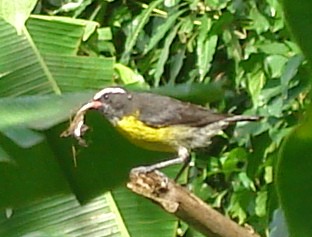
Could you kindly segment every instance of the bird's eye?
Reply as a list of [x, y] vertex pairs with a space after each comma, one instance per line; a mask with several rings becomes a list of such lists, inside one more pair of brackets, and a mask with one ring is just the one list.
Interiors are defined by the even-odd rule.
[[105, 94], [103, 95], [104, 99], [108, 99], [109, 97], [109, 95], [107, 94]]

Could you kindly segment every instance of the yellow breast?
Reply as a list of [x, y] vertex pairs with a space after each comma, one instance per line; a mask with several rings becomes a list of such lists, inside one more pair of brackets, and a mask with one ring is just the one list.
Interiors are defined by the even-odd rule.
[[134, 144], [143, 148], [151, 150], [167, 152], [175, 152], [177, 147], [174, 140], [174, 135], [169, 127], [158, 128], [150, 127], [138, 120], [137, 120], [135, 116], [126, 116], [117, 122], [116, 129], [123, 135], [127, 138]]

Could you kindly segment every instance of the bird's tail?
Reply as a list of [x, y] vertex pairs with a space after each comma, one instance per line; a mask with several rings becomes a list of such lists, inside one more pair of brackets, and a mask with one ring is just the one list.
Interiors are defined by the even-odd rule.
[[225, 118], [224, 121], [226, 121], [230, 123], [233, 123], [243, 121], [257, 121], [261, 120], [262, 117], [258, 116], [240, 115], [233, 115], [235, 116]]

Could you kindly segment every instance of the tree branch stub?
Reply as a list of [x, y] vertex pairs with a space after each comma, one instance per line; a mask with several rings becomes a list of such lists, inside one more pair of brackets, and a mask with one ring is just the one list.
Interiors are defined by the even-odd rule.
[[147, 173], [130, 172], [130, 180], [127, 185], [128, 188], [134, 192], [151, 200], [162, 207], [165, 211], [174, 215], [187, 223], [203, 234], [210, 237], [261, 237], [252, 230], [244, 228], [215, 210], [185, 188], [179, 185], [158, 171]]

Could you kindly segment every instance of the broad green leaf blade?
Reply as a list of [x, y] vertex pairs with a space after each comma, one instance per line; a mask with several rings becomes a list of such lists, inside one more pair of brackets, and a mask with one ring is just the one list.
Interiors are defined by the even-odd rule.
[[59, 123], [69, 119], [72, 114], [83, 104], [91, 98], [93, 93], [87, 92], [85, 93], [71, 93], [60, 96], [55, 95], [33, 96], [26, 96], [14, 98], [4, 98], [0, 99], [0, 117], [2, 118], [0, 121], [0, 130], [12, 127], [26, 127], [40, 129], [47, 129]]
[[0, 21], [0, 29], [3, 29], [0, 34], [0, 79], [0, 96], [16, 96], [28, 94], [45, 94], [53, 92], [58, 93], [61, 91], [73, 91], [89, 89], [97, 89], [101, 88], [106, 84], [112, 82], [113, 66], [114, 59], [110, 58], [96, 58], [76, 56], [77, 50], [83, 36], [87, 23], [83, 24], [78, 20], [64, 20], [64, 18], [34, 17], [29, 20], [27, 25], [30, 30], [29, 34], [25, 30], [26, 36], [17, 36], [13, 28], [8, 25], [4, 21]]
[[0, 18], [2, 18], [13, 26], [14, 26], [19, 35], [20, 34], [21, 34], [24, 27], [25, 22], [29, 16], [31, 12], [35, 6], [37, 2], [37, 0], [13, 0], [15, 1], [7, 0], [1, 0], [0, 3]]
[[117, 188], [112, 193], [114, 198], [129, 232], [131, 236], [166, 237], [172, 237], [176, 236], [176, 229], [178, 224], [178, 220], [174, 216], [170, 215], [149, 200], [144, 199], [144, 198], [133, 193], [125, 188]]
[[[29, 30], [32, 34], [34, 40], [42, 52], [56, 53], [61, 54], [67, 54], [67, 50], [72, 50], [73, 55], [76, 55], [81, 40], [86, 41], [99, 25], [97, 22], [89, 20], [79, 19], [75, 19], [67, 17], [55, 16], [31, 15], [26, 25]], [[47, 37], [46, 41], [42, 41], [45, 45], [48, 41], [50, 46], [57, 45], [59, 48], [54, 47], [50, 48], [40, 48], [42, 40], [42, 37]], [[45, 30], [42, 30], [44, 26]], [[62, 40], [59, 39], [62, 38]]]
[[26, 29], [25, 28], [22, 35], [17, 35], [13, 27], [4, 21], [0, 19], [0, 46], [0, 95], [5, 96], [15, 96], [27, 93], [32, 93], [39, 88], [41, 92], [53, 92], [57, 94], [61, 93], [60, 89], [39, 52], [38, 49], [32, 40]]
[[70, 92], [90, 90], [99, 90], [104, 87], [112, 84], [113, 72], [113, 64], [114, 60], [110, 58], [99, 57], [101, 58], [92, 57], [62, 56], [52, 54], [45, 54], [44, 58], [54, 77], [63, 92]]
[[312, 33], [311, 26], [310, 22], [312, 17], [309, 10], [312, 6], [312, 2], [308, 0], [300, 0], [295, 2], [290, 0], [282, 0], [281, 3], [282, 3], [285, 16], [285, 20], [286, 20], [295, 39], [299, 45], [303, 53], [311, 64], [312, 60], [312, 50], [311, 45]]
[[29, 148], [43, 141], [44, 140], [44, 136], [41, 134], [37, 132], [31, 130], [27, 128], [19, 126], [13, 126], [2, 129], [0, 127], [0, 132], [4, 134], [5, 136], [9, 138], [13, 141], [18, 145], [23, 148]]
[[84, 26], [75, 21], [70, 23], [63, 20], [63, 17], [54, 17], [38, 16], [34, 15], [29, 18], [26, 25], [29, 32], [34, 43], [38, 49], [42, 54], [47, 53], [53, 53], [59, 55], [76, 55], [79, 47], [84, 30]]
[[128, 64], [129, 59], [132, 50], [140, 33], [145, 25], [148, 21], [150, 17], [152, 12], [162, 1], [160, 0], [156, 0], [151, 3], [148, 6], [145, 10], [132, 21], [129, 35], [128, 36], [125, 43], [125, 49], [123, 52], [120, 62], [126, 65]]
[[110, 193], [106, 193], [93, 200], [85, 206], [80, 206], [77, 200], [71, 195], [61, 195], [53, 196], [18, 209], [13, 209], [13, 213], [10, 218], [6, 218], [5, 215], [1, 215], [0, 220], [0, 235], [9, 237], [12, 236], [21, 236], [35, 234], [42, 236], [80, 236], [129, 237], [128, 233], [112, 198]]
[[22, 148], [12, 142], [12, 141], [0, 134], [1, 147], [10, 155], [10, 159], [13, 162], [0, 162], [0, 171], [1, 175], [0, 184], [1, 189], [0, 196], [0, 209], [8, 207], [13, 208], [17, 206], [21, 206], [40, 199], [62, 193], [69, 193], [70, 189], [67, 181], [64, 177], [62, 172], [47, 143], [43, 142], [27, 149]]
[[[285, 214], [286, 221], [288, 225], [290, 236], [296, 236], [305, 237], [312, 236], [311, 226], [312, 224], [312, 209], [310, 204], [311, 190], [311, 184], [306, 181], [312, 179], [311, 173], [312, 165], [310, 156], [311, 152], [312, 137], [311, 130], [311, 108], [309, 108], [305, 121], [294, 130], [284, 143], [278, 162], [277, 173], [277, 187], [282, 207]], [[292, 33], [303, 53], [308, 60], [309, 68], [311, 73], [312, 52], [311, 47], [312, 32], [310, 23], [312, 19], [310, 12], [312, 5], [312, 1], [302, 0], [294, 2], [289, 0], [283, 0], [282, 3], [285, 14], [285, 18]], [[290, 80], [287, 77], [282, 81], [286, 82]], [[296, 64], [294, 68], [296, 69]]]
[[293, 131], [284, 143], [278, 160], [276, 183], [281, 205], [285, 214], [286, 221], [288, 225], [290, 236], [294, 236], [307, 237], [312, 236], [312, 206], [310, 205], [310, 198], [312, 195], [311, 183], [307, 181], [312, 179], [312, 162], [311, 158], [312, 146], [312, 126], [311, 107], [307, 115], [306, 120]]

